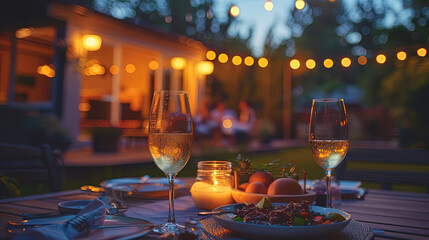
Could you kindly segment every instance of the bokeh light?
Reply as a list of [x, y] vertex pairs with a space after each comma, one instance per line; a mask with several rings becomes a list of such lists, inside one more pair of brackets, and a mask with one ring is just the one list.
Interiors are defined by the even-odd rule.
[[125, 69], [127, 73], [131, 73], [130, 74], [135, 72], [136, 69], [134, 64], [127, 64]]
[[206, 57], [208, 60], [214, 60], [216, 57], [216, 53], [214, 51], [210, 50], [208, 52], [207, 50]]
[[295, 6], [298, 10], [302, 10], [305, 6], [305, 1], [301, 0], [298, 0], [295, 2]]
[[230, 9], [230, 13], [233, 17], [237, 17], [238, 16], [240, 11], [238, 7], [235, 5], [233, 5]]
[[208, 75], [212, 73], [214, 69], [214, 65], [213, 62], [207, 61], [202, 61], [197, 64], [197, 69], [200, 74], [204, 75]]
[[358, 63], [361, 65], [365, 65], [367, 62], [367, 58], [365, 56], [362, 56], [358, 57]]
[[84, 48], [88, 51], [96, 51], [100, 49], [102, 42], [102, 40], [100, 36], [96, 35], [84, 35], [82, 38], [82, 43]]
[[159, 67], [159, 63], [157, 61], [153, 60], [154, 61], [150, 61], [149, 64], [149, 69], [154, 71], [158, 69]]
[[292, 59], [290, 62], [290, 67], [293, 69], [298, 69], [300, 67], [300, 63], [299, 60], [295, 59]]
[[264, 5], [264, 9], [267, 11], [272, 11], [272, 10], [274, 6], [272, 2], [273, 1], [267, 0]]
[[233, 64], [238, 66], [239, 65], [242, 63], [242, 58], [239, 56], [235, 56], [232, 58], [232, 62]]
[[268, 60], [265, 58], [260, 58], [258, 61], [258, 65], [262, 68], [264, 68], [268, 66]]
[[329, 59], [325, 59], [323, 63], [326, 68], [332, 68], [334, 63], [333, 64], [333, 60], [328, 58]]
[[223, 127], [227, 129], [232, 127], [232, 120], [230, 119], [226, 119], [224, 120], [222, 126], [223, 124]]
[[342, 66], [348, 68], [346, 67], [350, 67], [351, 63], [351, 59], [347, 57], [345, 57], [341, 59], [341, 62]]
[[424, 48], [419, 48], [417, 51], [417, 55], [421, 57], [425, 57], [427, 54], [427, 50]]
[[187, 64], [186, 59], [185, 59], [181, 57], [175, 57], [171, 59], [171, 65], [173, 69], [177, 70], [181, 70], [185, 68]]
[[382, 64], [384, 64], [386, 61], [386, 56], [384, 54], [380, 54], [376, 56], [376, 59], [377, 63]]
[[397, 59], [401, 61], [404, 61], [407, 57], [407, 56], [406, 52], [402, 51], [401, 51], [397, 53]]
[[228, 60], [228, 55], [224, 53], [220, 53], [222, 54], [219, 54], [218, 59], [220, 63], [226, 63]]
[[244, 60], [245, 65], [250, 66], [252, 66], [254, 64], [254, 60], [253, 57], [249, 56], [247, 56]]
[[309, 69], [314, 69], [316, 65], [316, 64], [315, 60], [311, 59], [308, 59], [306, 62], [306, 67]]
[[110, 67], [110, 73], [114, 75], [119, 73], [119, 67], [115, 65], [114, 65]]

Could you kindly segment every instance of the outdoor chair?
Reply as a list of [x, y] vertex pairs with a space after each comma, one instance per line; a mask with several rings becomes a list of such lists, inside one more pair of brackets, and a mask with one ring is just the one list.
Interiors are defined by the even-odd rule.
[[336, 175], [338, 179], [345, 180], [355, 180], [374, 183], [380, 183], [383, 190], [391, 190], [393, 184], [401, 184], [427, 187], [426, 191], [429, 192], [429, 171], [427, 170], [429, 165], [429, 151], [425, 150], [407, 149], [356, 149], [354, 150], [349, 150], [343, 162], [336, 168]]
[[14, 178], [18, 181], [18, 185], [25, 183], [43, 183], [48, 185], [50, 191], [58, 191], [62, 190], [62, 170], [57, 162], [57, 156], [55, 156], [50, 146], [45, 144], [38, 147], [18, 144], [0, 143], [0, 172], [5, 175]]

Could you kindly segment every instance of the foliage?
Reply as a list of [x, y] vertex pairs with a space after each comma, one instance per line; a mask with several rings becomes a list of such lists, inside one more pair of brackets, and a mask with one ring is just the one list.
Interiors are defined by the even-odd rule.
[[286, 177], [298, 179], [300, 175], [294, 172], [295, 168], [296, 168], [294, 164], [288, 163], [284, 165], [280, 165], [280, 159], [276, 159], [269, 162], [252, 162], [249, 157], [243, 156], [242, 154], [238, 154], [234, 160], [232, 161], [232, 165], [233, 171], [236, 171], [240, 182], [247, 182], [250, 176], [254, 173], [259, 171], [263, 171], [270, 172], [275, 178], [282, 177]]
[[19, 197], [20, 195], [20, 191], [17, 186], [17, 181], [14, 179], [10, 177], [4, 175], [0, 173], [0, 198], [4, 198]]

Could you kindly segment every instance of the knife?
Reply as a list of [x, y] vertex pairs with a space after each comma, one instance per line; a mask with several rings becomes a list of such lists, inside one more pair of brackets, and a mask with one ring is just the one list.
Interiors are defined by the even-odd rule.
[[[130, 227], [146, 226], [149, 229], [151, 229], [155, 227], [156, 226], [151, 224], [145, 223], [137, 223], [133, 224], [129, 224], [111, 225], [107, 225], [90, 227], [87, 229], [98, 229], [111, 228]], [[20, 223], [8, 222], [8, 224], [6, 227], [6, 229], [17, 229], [30, 228], [34, 228], [44, 226], [51, 225], [53, 224], [24, 224]]]

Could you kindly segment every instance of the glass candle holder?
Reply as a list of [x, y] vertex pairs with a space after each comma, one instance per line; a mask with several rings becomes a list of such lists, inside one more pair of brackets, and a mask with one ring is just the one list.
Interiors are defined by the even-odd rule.
[[223, 161], [199, 161], [198, 164], [197, 176], [196, 180], [192, 186], [190, 191], [194, 202], [197, 208], [208, 210], [212, 210], [220, 206], [233, 203], [231, 192], [232, 188], [231, 162]]

